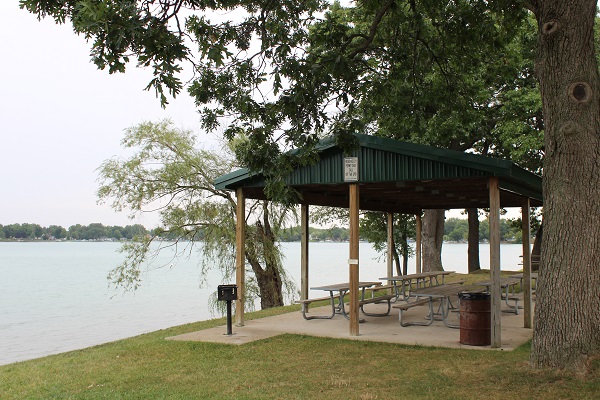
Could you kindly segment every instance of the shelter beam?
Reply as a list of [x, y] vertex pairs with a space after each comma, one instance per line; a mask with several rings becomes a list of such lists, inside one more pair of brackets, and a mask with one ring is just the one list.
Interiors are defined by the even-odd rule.
[[490, 208], [489, 216], [490, 256], [491, 285], [490, 289], [491, 297], [491, 348], [497, 348], [501, 347], [501, 313], [500, 309], [501, 303], [501, 292], [500, 279], [501, 277], [500, 266], [500, 198], [499, 179], [496, 177], [489, 177], [489, 184]]
[[309, 204], [301, 204], [301, 299], [305, 300], [308, 299], [309, 283]]
[[236, 190], [237, 203], [236, 212], [236, 283], [238, 290], [238, 296], [236, 301], [235, 314], [236, 326], [244, 326], [245, 291], [245, 209], [245, 198], [242, 188]]
[[531, 279], [531, 269], [530, 224], [530, 202], [529, 198], [524, 198], [522, 208], [522, 226], [523, 266], [523, 282], [524, 322], [524, 328], [533, 328], [532, 296]]
[[416, 236], [415, 240], [416, 252], [416, 273], [422, 273], [422, 220], [421, 213], [416, 215]]
[[359, 304], [358, 299], [359, 289], [358, 285], [359, 281], [359, 184], [349, 184], [349, 205], [350, 223], [349, 230], [350, 241], [349, 258], [349, 271], [350, 315], [350, 336], [359, 336]]
[[[394, 241], [394, 226], [393, 228], [394, 214], [392, 213], [387, 213], [387, 276], [394, 276], [393, 265], [393, 253], [395, 244]], [[388, 281], [388, 284], [392, 284], [392, 281]]]

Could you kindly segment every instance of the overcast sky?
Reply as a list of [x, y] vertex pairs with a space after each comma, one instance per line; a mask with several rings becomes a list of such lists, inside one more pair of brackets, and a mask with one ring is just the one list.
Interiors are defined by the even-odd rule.
[[[210, 142], [212, 137], [201, 133], [198, 115], [191, 98], [184, 92], [163, 110], [153, 92], [143, 90], [151, 78], [151, 72], [130, 66], [126, 74], [109, 75], [107, 71], [98, 70], [90, 61], [89, 52], [90, 47], [83, 38], [75, 35], [69, 25], [57, 25], [50, 19], [38, 21], [35, 16], [19, 8], [17, 0], [3, 0], [0, 4], [0, 48], [2, 52], [0, 76], [3, 81], [0, 104], [0, 224], [35, 223], [43, 226], [60, 225], [66, 228], [77, 223], [85, 225], [96, 222], [108, 225], [122, 225], [140, 223], [151, 229], [158, 224], [158, 218], [149, 215], [130, 221], [125, 213], [116, 213], [107, 205], [98, 205], [96, 195], [98, 186], [96, 170], [104, 160], [124, 154], [120, 144], [124, 129], [144, 121], [156, 121], [169, 117], [177, 127], [194, 130], [201, 141]], [[462, 217], [457, 210], [447, 214], [447, 217]]]
[[89, 47], [84, 38], [75, 35], [69, 25], [57, 25], [50, 19], [38, 21], [35, 16], [18, 8], [18, 0], [3, 0], [0, 4], [0, 46], [2, 57], [0, 76], [3, 80], [0, 101], [0, 224], [35, 223], [45, 226], [56, 224], [67, 228], [71, 225], [98, 222], [108, 225], [125, 225], [139, 222], [150, 228], [156, 225], [156, 218], [145, 217], [139, 220], [130, 221], [124, 213], [115, 213], [108, 205], [96, 205], [97, 175], [96, 170], [104, 160], [123, 153], [120, 146], [124, 129], [147, 120], [156, 121], [170, 116], [176, 126], [196, 131], [201, 140], [210, 138], [200, 133], [198, 116], [192, 100], [184, 93], [163, 110], [153, 92], [143, 91], [150, 78], [150, 72], [130, 67], [126, 74], [109, 75], [107, 71], [98, 70], [90, 61]]

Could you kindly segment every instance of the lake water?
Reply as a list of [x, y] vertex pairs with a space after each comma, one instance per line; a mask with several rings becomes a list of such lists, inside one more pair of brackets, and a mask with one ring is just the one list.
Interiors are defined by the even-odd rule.
[[[209, 309], [208, 298], [222, 282], [218, 272], [210, 272], [202, 286], [199, 276], [198, 258], [181, 259], [171, 268], [154, 269], [145, 274], [142, 286], [136, 292], [121, 294], [108, 287], [106, 274], [123, 260], [123, 255], [117, 252], [121, 244], [108, 242], [2, 242], [0, 246], [0, 365], [86, 347], [186, 323], [215, 317]], [[309, 251], [310, 275], [310, 286], [347, 281], [348, 243], [311, 243]], [[360, 280], [375, 280], [386, 275], [385, 259], [377, 255], [369, 243], [360, 243]], [[446, 270], [466, 273], [467, 244], [443, 244], [443, 263]], [[300, 282], [300, 243], [284, 243], [285, 267], [298, 286]], [[518, 270], [522, 245], [501, 245], [502, 270]], [[481, 244], [481, 268], [489, 268], [489, 245]], [[409, 274], [415, 271], [415, 260], [410, 259]], [[164, 260], [167, 264], [171, 255], [164, 254]], [[323, 293], [317, 292], [310, 295], [322, 297]]]

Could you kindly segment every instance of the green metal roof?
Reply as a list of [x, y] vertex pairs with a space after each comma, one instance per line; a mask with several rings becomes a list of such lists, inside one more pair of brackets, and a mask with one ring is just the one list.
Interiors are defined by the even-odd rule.
[[[286, 183], [296, 189], [303, 197], [303, 201], [312, 204], [342, 206], [347, 202], [346, 187], [349, 182], [344, 182], [344, 157], [358, 157], [358, 182], [361, 188], [361, 208], [385, 211], [415, 211], [422, 208], [454, 208], [487, 207], [488, 198], [487, 181], [490, 176], [498, 177], [500, 182], [502, 207], [520, 206], [523, 197], [531, 198], [532, 205], [542, 205], [542, 178], [515, 165], [511, 161], [423, 145], [397, 141], [392, 139], [365, 135], [356, 135], [360, 146], [353, 154], [344, 154], [331, 136], [318, 143], [319, 160], [316, 164], [297, 168], [286, 178]], [[244, 187], [247, 198], [264, 198], [262, 191], [266, 183], [260, 174], [252, 174], [245, 168], [218, 178], [215, 182], [216, 188], [233, 190]]]

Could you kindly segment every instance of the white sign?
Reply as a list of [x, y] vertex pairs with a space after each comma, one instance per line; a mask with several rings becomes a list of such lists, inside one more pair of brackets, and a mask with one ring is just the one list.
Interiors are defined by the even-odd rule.
[[344, 182], [353, 181], [358, 181], [359, 177], [358, 176], [358, 157], [345, 157], [344, 160]]

